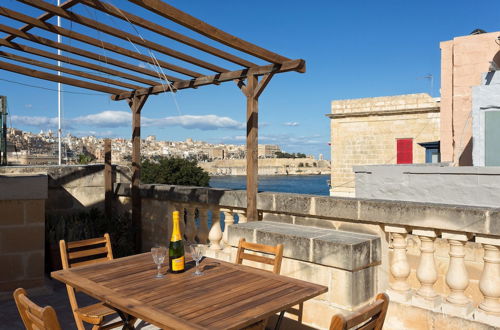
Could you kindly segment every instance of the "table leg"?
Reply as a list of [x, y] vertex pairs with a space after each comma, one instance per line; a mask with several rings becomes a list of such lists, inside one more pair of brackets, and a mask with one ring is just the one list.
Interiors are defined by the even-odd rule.
[[281, 311], [275, 326], [275, 330], [279, 330], [280, 326], [284, 316], [285, 311]]
[[133, 324], [131, 324], [132, 319], [135, 322], [136, 319], [130, 315], [122, 312], [122, 311], [115, 309], [118, 315], [119, 315], [123, 322], [122, 330], [135, 330], [135, 328]]

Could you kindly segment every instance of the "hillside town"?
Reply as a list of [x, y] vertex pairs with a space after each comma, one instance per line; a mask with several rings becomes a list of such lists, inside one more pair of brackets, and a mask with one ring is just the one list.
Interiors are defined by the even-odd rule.
[[[245, 159], [246, 149], [245, 145], [225, 144], [213, 144], [202, 141], [195, 141], [189, 138], [184, 141], [163, 141], [157, 140], [155, 135], [151, 135], [141, 141], [141, 150], [143, 157], [153, 159], [159, 157], [175, 157], [196, 160], [200, 162], [210, 162], [220, 160], [236, 160]], [[14, 128], [7, 128], [7, 149], [8, 161], [10, 165], [45, 165], [58, 163], [58, 143], [57, 134], [50, 130], [41, 132], [37, 134]], [[69, 133], [61, 139], [62, 160], [63, 164], [77, 164], [82, 162], [82, 155], [87, 156], [85, 159], [101, 164], [104, 160], [104, 139], [93, 136], [76, 137]], [[112, 141], [112, 162], [118, 164], [124, 164], [131, 161], [132, 144], [131, 139], [115, 138]], [[259, 144], [258, 149], [259, 159], [276, 158], [282, 153], [281, 148], [277, 145]], [[305, 158], [305, 154], [300, 156]]]

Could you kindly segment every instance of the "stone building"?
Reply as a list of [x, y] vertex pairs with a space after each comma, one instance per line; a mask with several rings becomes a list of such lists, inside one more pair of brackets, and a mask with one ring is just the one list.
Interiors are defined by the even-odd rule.
[[358, 165], [391, 164], [403, 164], [433, 162], [439, 161], [440, 109], [439, 100], [433, 98], [427, 94], [410, 94], [394, 96], [331, 101], [331, 114], [326, 115], [331, 119], [331, 177], [330, 196], [354, 196], [355, 180], [353, 166]]
[[441, 52], [441, 150], [442, 161], [451, 162], [455, 165], [468, 166], [472, 165], [472, 149], [473, 145], [472, 128], [473, 86], [483, 85], [483, 74], [500, 69], [500, 32], [491, 32], [457, 37], [452, 40], [440, 42]]

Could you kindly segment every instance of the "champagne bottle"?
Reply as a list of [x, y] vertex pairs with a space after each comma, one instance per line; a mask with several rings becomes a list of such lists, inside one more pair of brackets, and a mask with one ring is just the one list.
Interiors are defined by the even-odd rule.
[[182, 236], [180, 232], [179, 215], [179, 211], [173, 211], [173, 227], [172, 234], [169, 246], [169, 259], [170, 271], [173, 273], [182, 273], [185, 269], [184, 246], [183, 245]]

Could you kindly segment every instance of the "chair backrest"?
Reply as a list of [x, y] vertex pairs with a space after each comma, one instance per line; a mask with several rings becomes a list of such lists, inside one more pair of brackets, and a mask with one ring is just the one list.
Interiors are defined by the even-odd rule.
[[[280, 273], [282, 259], [283, 253], [283, 245], [281, 244], [274, 246], [259, 244], [247, 242], [242, 238], [239, 242], [237, 254], [236, 259], [236, 264], [242, 264], [243, 259], [266, 264], [273, 265], [273, 273], [278, 274]], [[245, 249], [274, 255], [274, 258], [270, 257], [252, 254], [246, 253]]]
[[376, 298], [375, 302], [345, 317], [341, 314], [337, 314], [333, 316], [331, 321], [330, 330], [345, 330], [353, 328], [367, 330], [381, 330], [384, 323], [389, 303], [389, 298], [387, 294], [383, 293], [379, 293]]
[[51, 306], [41, 307], [37, 305], [28, 298], [26, 292], [23, 288], [19, 288], [14, 291], [13, 296], [23, 322], [27, 330], [62, 330], [55, 311]]
[[60, 250], [63, 269], [89, 264], [97, 263], [113, 259], [113, 255], [111, 245], [109, 234], [105, 233], [103, 237], [71, 242], [66, 243], [63, 239], [60, 242]]

